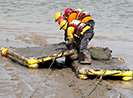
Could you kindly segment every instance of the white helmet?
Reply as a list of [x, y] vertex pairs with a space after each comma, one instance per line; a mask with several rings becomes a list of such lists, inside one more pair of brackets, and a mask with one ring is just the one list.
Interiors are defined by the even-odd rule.
[[77, 11], [82, 12], [85, 10], [81, 9], [77, 8], [79, 9], [76, 9]]

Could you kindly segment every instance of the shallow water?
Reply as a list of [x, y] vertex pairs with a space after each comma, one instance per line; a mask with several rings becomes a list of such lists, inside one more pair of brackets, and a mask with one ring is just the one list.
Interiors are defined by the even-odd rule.
[[[63, 34], [64, 32], [59, 30], [58, 26], [54, 21], [54, 14], [57, 10], [61, 10], [62, 11], [64, 7], [69, 7], [82, 8], [90, 12], [93, 17], [94, 17], [96, 24], [95, 35], [94, 39], [90, 43], [91, 45], [108, 47], [112, 49], [114, 57], [115, 56], [119, 56], [125, 58], [126, 61], [128, 66], [132, 69], [133, 69], [133, 59], [132, 61], [133, 55], [133, 38], [132, 40], [133, 32], [133, 17], [133, 1], [131, 0], [0, 0], [0, 47], [29, 47], [38, 46], [42, 45], [43, 41], [41, 41], [37, 42], [40, 37], [40, 36], [36, 37], [38, 38], [33, 37], [39, 35], [45, 36], [40, 38], [42, 39], [40, 40], [46, 39], [48, 44], [55, 43], [63, 41]], [[5, 74], [3, 70], [3, 66], [0, 70], [2, 69], [1, 74], [3, 75], [10, 80], [10, 76]], [[127, 91], [128, 98], [132, 97], [133, 93]], [[122, 92], [126, 92], [125, 89], [121, 89]], [[54, 98], [49, 96], [46, 98]], [[10, 83], [8, 83], [10, 88], [11, 81]], [[26, 35], [27, 37], [23, 39], [22, 37], [25, 37]], [[6, 98], [10, 98], [12, 97], [4, 97]], [[19, 37], [22, 36], [21, 38]], [[11, 95], [14, 96], [16, 95]]]

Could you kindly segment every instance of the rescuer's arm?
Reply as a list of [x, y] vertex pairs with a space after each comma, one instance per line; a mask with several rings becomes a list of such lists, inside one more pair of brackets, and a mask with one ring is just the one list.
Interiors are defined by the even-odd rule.
[[87, 27], [86, 25], [80, 33], [81, 36], [84, 35], [84, 34], [86, 31], [91, 29], [91, 27], [87, 25]]
[[73, 34], [74, 36], [74, 32], [75, 28], [71, 26], [69, 28], [68, 26], [66, 33], [66, 37], [69, 42], [72, 42], [74, 37]]

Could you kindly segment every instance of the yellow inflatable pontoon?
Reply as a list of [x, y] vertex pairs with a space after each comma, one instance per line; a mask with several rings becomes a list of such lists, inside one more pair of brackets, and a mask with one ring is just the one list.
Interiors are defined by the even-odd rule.
[[[67, 56], [72, 55], [76, 52], [73, 50], [67, 50], [65, 44], [53, 44], [45, 47], [41, 47], [19, 48], [1, 48], [1, 55], [3, 56], [11, 59], [28, 67], [29, 68], [38, 68], [40, 65], [40, 63], [44, 63], [50, 61], [54, 61], [58, 58], [64, 57]], [[110, 76], [113, 77], [121, 77], [121, 79], [126, 81], [127, 80], [131, 80], [133, 77], [133, 71], [128, 68], [123, 61], [119, 58], [114, 58], [114, 57], [109, 60], [92, 60], [92, 64], [90, 65], [82, 65], [75, 61], [72, 63], [72, 67], [76, 73], [77, 76], [81, 79], [87, 79], [93, 76], [102, 76], [103, 78], [106, 77]], [[46, 66], [44, 65], [42, 64], [42, 66]]]

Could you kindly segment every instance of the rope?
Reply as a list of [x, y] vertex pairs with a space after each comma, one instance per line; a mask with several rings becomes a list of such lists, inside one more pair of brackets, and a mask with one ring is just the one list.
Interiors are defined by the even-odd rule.
[[46, 76], [47, 77], [43, 80], [42, 84], [41, 82], [38, 84], [41, 84], [37, 87], [39, 88], [36, 88], [30, 96], [29, 98], [32, 98], [39, 89], [43, 84], [44, 83], [46, 82], [48, 77], [51, 73], [52, 72], [51, 68], [54, 63], [56, 59], [56, 58], [55, 56], [52, 62], [48, 68], [49, 71]]
[[[106, 69], [104, 72], [99, 78], [96, 82], [95, 85], [95, 87], [91, 90], [87, 96], [89, 97], [96, 89], [99, 84], [100, 84], [101, 81], [102, 83], [102, 79], [105, 73], [106, 73]], [[97, 79], [97, 78], [96, 77], [96, 79]]]
[[[39, 87], [35, 89], [29, 98], [32, 98], [39, 89], [43, 84], [44, 83], [45, 83], [48, 77], [51, 73], [52, 72], [51, 68], [54, 63], [56, 59], [56, 57], [53, 57], [52, 62], [48, 68], [49, 71], [46, 76], [45, 81], [44, 79], [42, 83], [40, 82], [39, 84], [41, 85], [37, 86]], [[64, 53], [64, 51], [62, 51], [58, 53], [57, 56], [61, 53], [61, 57]]]

